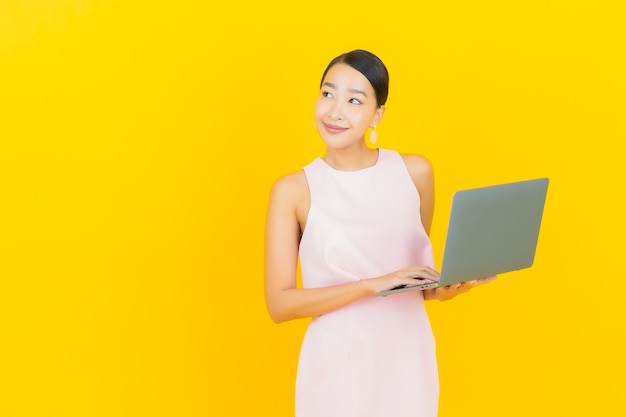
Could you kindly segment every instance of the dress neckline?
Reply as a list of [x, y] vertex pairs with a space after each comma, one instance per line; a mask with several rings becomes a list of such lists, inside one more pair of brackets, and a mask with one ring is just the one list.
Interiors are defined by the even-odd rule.
[[378, 165], [381, 160], [383, 152], [382, 148], [376, 148], [378, 153], [377, 157], [375, 161], [372, 165], [362, 168], [354, 170], [344, 170], [338, 169], [333, 167], [321, 157], [318, 157], [319, 161], [330, 170], [334, 172], [347, 174], [356, 173], [367, 171], [373, 169]]

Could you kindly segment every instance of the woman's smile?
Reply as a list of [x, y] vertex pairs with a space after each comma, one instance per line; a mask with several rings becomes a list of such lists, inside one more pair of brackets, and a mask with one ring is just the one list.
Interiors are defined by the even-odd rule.
[[329, 133], [333, 134], [337, 134], [345, 132], [345, 131], [349, 129], [347, 127], [343, 127], [327, 123], [323, 123], [325, 130]]

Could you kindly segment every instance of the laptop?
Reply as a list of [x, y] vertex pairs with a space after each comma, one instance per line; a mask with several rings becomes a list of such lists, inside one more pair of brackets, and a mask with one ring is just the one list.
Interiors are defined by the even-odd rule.
[[534, 260], [549, 181], [548, 177], [457, 191], [453, 197], [439, 281], [434, 283], [426, 283], [413, 286], [402, 286], [377, 293], [378, 297], [396, 293], [434, 288], [482, 278], [531, 267]]

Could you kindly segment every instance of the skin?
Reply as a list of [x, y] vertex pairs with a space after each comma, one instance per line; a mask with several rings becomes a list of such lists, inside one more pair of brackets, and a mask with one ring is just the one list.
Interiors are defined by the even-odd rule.
[[[439, 273], [428, 266], [412, 265], [382, 276], [364, 277], [361, 281], [321, 288], [297, 288], [296, 275], [299, 242], [305, 227], [310, 206], [310, 195], [304, 171], [280, 177], [271, 189], [266, 222], [265, 247], [265, 286], [266, 304], [271, 317], [276, 323], [295, 319], [318, 316], [340, 308], [359, 299], [402, 284], [411, 285], [439, 280]], [[364, 136], [367, 129], [377, 126], [384, 114], [385, 107], [377, 105], [375, 93], [367, 78], [347, 64], [337, 64], [328, 70], [315, 106], [315, 125], [326, 146], [326, 151], [323, 159], [333, 168], [346, 171], [357, 170], [374, 165], [378, 157], [378, 150], [367, 147]], [[401, 155], [420, 195], [421, 203], [420, 213], [425, 231], [430, 232], [434, 209], [434, 186], [433, 167], [427, 159], [419, 155]], [[424, 298], [445, 301], [495, 278], [492, 277], [424, 291]]]

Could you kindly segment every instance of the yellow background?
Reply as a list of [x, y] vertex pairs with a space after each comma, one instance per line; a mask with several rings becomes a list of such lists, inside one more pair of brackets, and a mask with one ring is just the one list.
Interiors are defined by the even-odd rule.
[[298, 169], [323, 152], [311, 122], [320, 75], [331, 57], [354, 48], [371, 49], [386, 62], [392, 77], [387, 113], [379, 129], [379, 146], [427, 155], [435, 165], [438, 196], [432, 235], [439, 263], [453, 190], [545, 175], [551, 181], [535, 266], [529, 270], [509, 274], [451, 302], [428, 304], [438, 343], [441, 384], [440, 416], [624, 416], [624, 268], [624, 140], [626, 136], [625, 17], [623, 1], [539, 0], [517, 1], [385, 1], [241, 2], [82, 0], [0, 0], [0, 416], [291, 416], [296, 360], [306, 321], [272, 324], [265, 310], [262, 289], [263, 224], [269, 186], [278, 176]]

